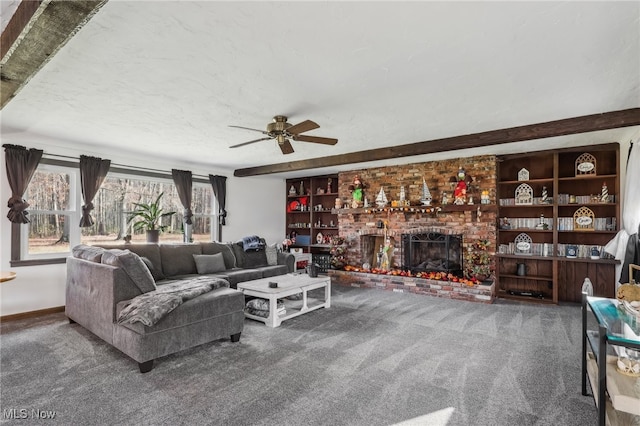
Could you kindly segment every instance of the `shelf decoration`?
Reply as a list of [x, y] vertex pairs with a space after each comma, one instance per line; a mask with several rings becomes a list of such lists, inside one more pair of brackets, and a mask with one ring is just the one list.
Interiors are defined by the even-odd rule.
[[549, 203], [548, 192], [546, 186], [543, 186], [542, 192], [541, 201], [542, 204], [546, 204]]
[[597, 166], [596, 159], [592, 154], [587, 153], [583, 153], [576, 159], [575, 164], [575, 176], [596, 175], [596, 164]]
[[362, 181], [358, 174], [353, 179], [353, 184], [348, 187], [349, 191], [351, 191], [352, 197], [352, 202], [351, 206], [354, 208], [362, 207], [363, 203], [364, 194], [364, 190], [366, 186]]
[[530, 178], [530, 174], [529, 172], [526, 168], [522, 168], [518, 173], [518, 181], [528, 181]]
[[583, 206], [576, 210], [573, 216], [574, 220], [574, 230], [589, 231], [593, 231], [595, 223], [595, 215], [593, 211], [587, 207]]
[[532, 248], [533, 246], [531, 237], [525, 233], [521, 233], [514, 239], [515, 247], [515, 254], [520, 255], [532, 255]]
[[529, 205], [533, 204], [533, 190], [531, 186], [525, 183], [522, 183], [516, 188], [515, 193], [515, 205]]
[[382, 208], [386, 206], [388, 202], [383, 188], [381, 188], [376, 198], [376, 205], [380, 208]]
[[424, 178], [423, 177], [422, 194], [421, 198], [420, 200], [422, 204], [423, 205], [428, 206], [430, 205], [432, 201], [432, 197], [428, 187]]
[[600, 202], [604, 203], [608, 203], [609, 201], [608, 189], [605, 181], [602, 186], [601, 193]]

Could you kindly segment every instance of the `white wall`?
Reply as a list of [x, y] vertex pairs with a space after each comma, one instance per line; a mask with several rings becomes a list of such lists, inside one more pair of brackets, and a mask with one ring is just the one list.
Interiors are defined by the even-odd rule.
[[[131, 158], [125, 158], [90, 152], [64, 152], [35, 144], [26, 148], [44, 149], [45, 153], [53, 153], [78, 157], [80, 154], [93, 155], [109, 158], [115, 163], [165, 170], [170, 173], [171, 168], [190, 170], [196, 175], [218, 174], [227, 176], [227, 224], [222, 231], [222, 241], [236, 241], [247, 235], [260, 235], [270, 243], [281, 242], [285, 235], [285, 207], [286, 197], [285, 184], [282, 178], [267, 177], [247, 178], [235, 178], [231, 170], [214, 169], [210, 170], [197, 169], [189, 164], [151, 162], [147, 159], [137, 163]], [[7, 180], [4, 148], [0, 156], [2, 167], [0, 179], [0, 220], [0, 270], [17, 272], [17, 279], [0, 284], [0, 316], [4, 316], [62, 306], [65, 304], [65, 296], [66, 264], [22, 267], [10, 267], [10, 256], [11, 224], [6, 217], [8, 210], [6, 204], [12, 193]]]

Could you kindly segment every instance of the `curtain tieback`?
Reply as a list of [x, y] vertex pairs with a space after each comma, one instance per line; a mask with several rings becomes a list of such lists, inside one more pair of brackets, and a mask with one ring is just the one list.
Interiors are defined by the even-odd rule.
[[90, 211], [94, 210], [94, 205], [90, 202], [82, 206], [82, 210], [84, 215], [86, 215], [90, 213]]
[[13, 196], [9, 199], [8, 203], [8, 207], [12, 210], [16, 212], [21, 212], [25, 210], [25, 209], [29, 207], [29, 203], [20, 197], [14, 196]]

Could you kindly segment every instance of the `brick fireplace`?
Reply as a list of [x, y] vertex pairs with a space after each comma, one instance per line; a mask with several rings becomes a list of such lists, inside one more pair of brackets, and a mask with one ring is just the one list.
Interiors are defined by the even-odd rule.
[[[478, 239], [490, 240], [492, 251], [496, 248], [496, 156], [478, 156], [466, 158], [364, 169], [339, 173], [338, 186], [339, 196], [347, 207], [352, 199], [349, 187], [357, 174], [365, 186], [364, 193], [370, 204], [369, 208], [339, 209], [339, 233], [347, 242], [346, 256], [348, 264], [362, 267], [363, 263], [376, 264], [375, 255], [387, 237], [394, 247], [391, 258], [392, 267], [401, 268], [404, 263], [401, 241], [404, 235], [437, 233], [444, 235], [460, 235], [462, 239], [462, 252], [466, 252], [468, 246]], [[451, 177], [455, 176], [461, 166], [473, 179], [467, 194], [474, 200], [474, 205], [440, 205], [444, 193], [451, 198], [453, 188], [450, 183]], [[433, 198], [432, 206], [422, 206], [420, 201], [423, 177]], [[390, 203], [385, 209], [375, 207], [375, 198], [382, 187]], [[399, 199], [403, 186], [405, 198], [411, 203], [407, 206], [391, 207], [391, 201]], [[481, 191], [489, 191], [490, 205], [480, 205]]]
[[[402, 234], [434, 232], [463, 235], [463, 249], [471, 242], [480, 239], [489, 239], [492, 248], [496, 248], [496, 211], [495, 207], [496, 169], [496, 156], [477, 156], [467, 158], [364, 169], [339, 173], [338, 185], [339, 196], [346, 206], [350, 202], [351, 194], [348, 188], [352, 183], [355, 176], [359, 176], [366, 186], [365, 196], [373, 207], [366, 209], [340, 209], [339, 214], [339, 234], [348, 241], [347, 259], [350, 264], [357, 265], [364, 264], [362, 236], [376, 236], [384, 238], [385, 232], [394, 242], [393, 264], [399, 267], [402, 263], [400, 246]], [[453, 190], [449, 183], [450, 177], [456, 174], [461, 166], [474, 178], [469, 194], [474, 198], [474, 205], [455, 206], [451, 205], [441, 206], [440, 201], [444, 192], [450, 196]], [[404, 208], [387, 208], [382, 211], [374, 207], [375, 196], [382, 187], [390, 201], [398, 200], [402, 185], [405, 187], [406, 198], [412, 205]], [[420, 206], [420, 200], [423, 177], [426, 181], [434, 201], [431, 206]], [[480, 205], [480, 193], [484, 190], [489, 191], [491, 205]], [[437, 207], [441, 207], [442, 211], [436, 213]]]

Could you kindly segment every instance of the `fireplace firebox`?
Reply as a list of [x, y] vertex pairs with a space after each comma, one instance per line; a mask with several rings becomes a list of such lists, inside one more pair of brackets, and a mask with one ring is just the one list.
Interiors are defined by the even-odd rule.
[[426, 233], [402, 234], [401, 241], [403, 269], [414, 273], [421, 272], [440, 272], [451, 273], [462, 278], [463, 272], [463, 248], [462, 234], [446, 234], [435, 232], [428, 232]]

